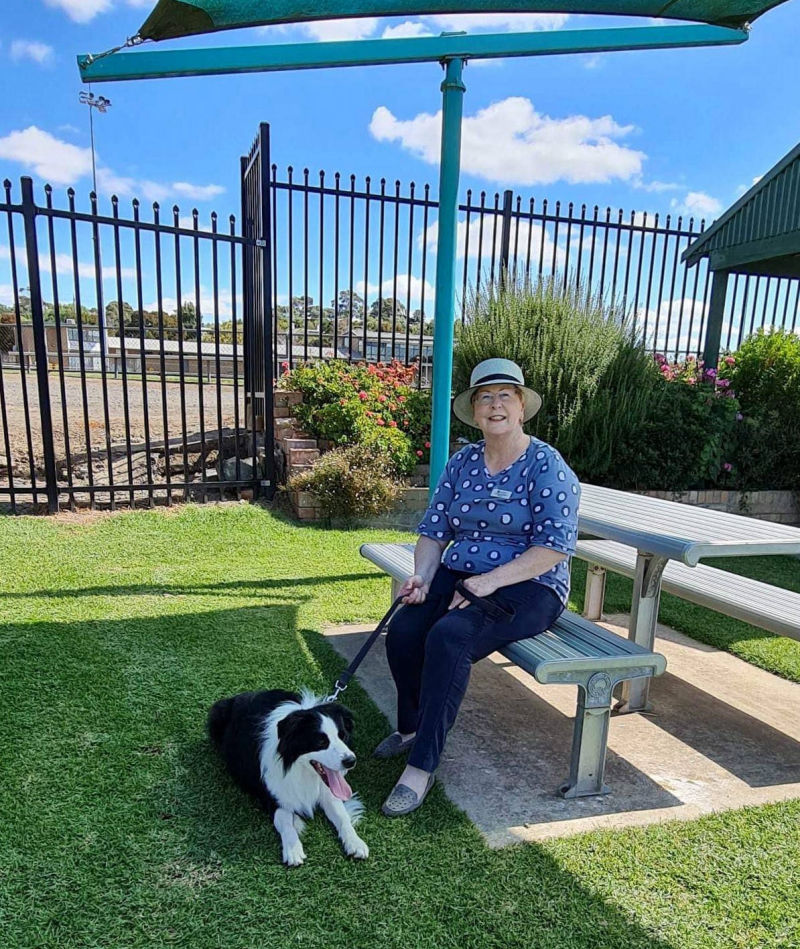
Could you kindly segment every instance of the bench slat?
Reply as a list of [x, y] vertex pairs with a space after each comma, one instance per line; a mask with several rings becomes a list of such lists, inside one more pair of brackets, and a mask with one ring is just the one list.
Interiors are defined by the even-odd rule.
[[[500, 652], [516, 661], [542, 683], [550, 682], [552, 677], [572, 673], [585, 675], [588, 667], [593, 671], [617, 671], [645, 667], [658, 674], [664, 671], [666, 664], [664, 658], [585, 619], [565, 611], [548, 630], [532, 638], [511, 644]], [[413, 544], [366, 544], [361, 546], [361, 554], [397, 581], [404, 581], [413, 571]]]
[[[800, 639], [800, 594], [703, 564], [691, 568], [671, 560], [663, 570], [662, 589], [681, 598], [783, 636]], [[579, 558], [630, 577], [635, 575], [636, 551], [626, 545], [604, 540], [579, 540], [576, 553]]]

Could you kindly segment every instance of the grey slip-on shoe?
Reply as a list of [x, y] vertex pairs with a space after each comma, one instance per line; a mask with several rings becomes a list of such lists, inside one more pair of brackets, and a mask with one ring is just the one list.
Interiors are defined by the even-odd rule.
[[418, 796], [412, 789], [402, 784], [396, 785], [384, 803], [381, 810], [384, 815], [390, 817], [404, 816], [411, 813], [420, 807], [434, 783], [435, 777], [432, 773], [422, 794]]
[[372, 753], [372, 757], [377, 758], [390, 758], [401, 754], [409, 750], [413, 746], [415, 739], [415, 735], [409, 738], [403, 739], [398, 732], [394, 732], [378, 744]]

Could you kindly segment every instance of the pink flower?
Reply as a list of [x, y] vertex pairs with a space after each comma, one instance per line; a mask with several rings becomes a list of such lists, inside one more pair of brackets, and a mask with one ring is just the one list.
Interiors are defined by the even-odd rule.
[[424, 444], [424, 447], [428, 449], [432, 446], [431, 445], [430, 441], [426, 441]]
[[407, 401], [407, 398], [408, 397], [400, 395], [402, 396], [398, 396], [398, 401], [402, 403], [403, 402]]
[[377, 420], [377, 424], [380, 426], [385, 426], [385, 420], [382, 418], [378, 418]]
[[389, 424], [390, 427], [396, 428], [397, 426], [397, 422], [393, 420], [390, 420], [388, 424]]
[[727, 356], [724, 360], [727, 366], [732, 366], [735, 364], [735, 357], [731, 356]]
[[423, 455], [423, 451], [418, 449], [416, 452], [417, 457], [420, 457], [420, 459]]
[[362, 390], [358, 393], [359, 400], [360, 399], [363, 401], [367, 399], [368, 395], [366, 391]]
[[378, 396], [378, 400], [383, 403], [387, 401], [387, 396], [382, 394]]
[[736, 419], [737, 421], [741, 421], [744, 417], [742, 413], [740, 412], [739, 411], [736, 415]]
[[725, 472], [730, 472], [732, 469], [732, 464], [728, 462], [725, 462], [722, 467]]

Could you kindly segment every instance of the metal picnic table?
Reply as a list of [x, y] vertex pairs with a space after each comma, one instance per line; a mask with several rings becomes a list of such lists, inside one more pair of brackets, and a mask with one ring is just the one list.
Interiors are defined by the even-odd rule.
[[[622, 543], [636, 549], [637, 554], [629, 633], [629, 638], [652, 651], [654, 645], [663, 570], [670, 559], [694, 568], [702, 558], [787, 554], [800, 556], [800, 528], [703, 508], [589, 484], [582, 484], [578, 526], [582, 533]], [[619, 711], [642, 711], [647, 709], [649, 680], [633, 680], [625, 683]]]

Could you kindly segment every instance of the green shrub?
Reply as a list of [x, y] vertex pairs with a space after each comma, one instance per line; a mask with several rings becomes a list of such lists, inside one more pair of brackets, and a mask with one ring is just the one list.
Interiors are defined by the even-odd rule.
[[[562, 288], [558, 280], [550, 277], [533, 285], [524, 282], [508, 283], [503, 290], [487, 289], [470, 301], [468, 322], [459, 332], [454, 355], [454, 382], [456, 392], [468, 387], [471, 369], [481, 360], [492, 357], [511, 358], [521, 366], [528, 385], [543, 396], [543, 408], [526, 427], [533, 434], [557, 447], [582, 479], [608, 483], [619, 467], [615, 456], [621, 446], [634, 443], [662, 393], [651, 355], [646, 353], [621, 308], [588, 293], [581, 287]], [[475, 438], [475, 429], [460, 427], [454, 431]]]
[[341, 517], [347, 518], [376, 516], [390, 510], [399, 493], [400, 486], [394, 477], [394, 468], [386, 455], [381, 452], [367, 449], [360, 444], [344, 448], [338, 448], [325, 453], [315, 464], [312, 469], [293, 476], [287, 484], [290, 490], [311, 492], [317, 499], [324, 514], [327, 518]]
[[800, 490], [800, 338], [788, 331], [760, 330], [741, 344], [730, 370], [731, 382], [738, 399], [743, 417], [737, 431], [737, 456], [740, 486], [747, 490], [770, 489]]
[[685, 379], [659, 380], [659, 397], [652, 405], [653, 409], [634, 441], [619, 446], [615, 454], [615, 465], [612, 473], [614, 486], [625, 489], [678, 491], [714, 487], [733, 487], [737, 474], [735, 443], [738, 406], [736, 401], [715, 388], [713, 380], [690, 385]]

